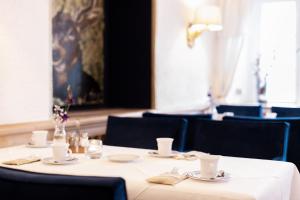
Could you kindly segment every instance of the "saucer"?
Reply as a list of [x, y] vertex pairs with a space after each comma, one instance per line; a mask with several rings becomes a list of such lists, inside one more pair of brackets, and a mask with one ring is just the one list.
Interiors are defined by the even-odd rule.
[[132, 162], [137, 160], [141, 157], [139, 155], [131, 154], [115, 154], [111, 155], [108, 155], [107, 157], [110, 161], [115, 162]]
[[155, 151], [149, 151], [148, 154], [149, 156], [161, 158], [171, 158], [176, 156], [180, 153], [177, 151], [171, 151], [173, 152], [169, 155], [160, 155], [157, 150], [153, 150]]
[[54, 158], [52, 157], [49, 157], [42, 159], [42, 162], [46, 164], [55, 165], [65, 165], [77, 163], [80, 160], [77, 158], [73, 157], [69, 157], [65, 160], [59, 161], [54, 160]]
[[217, 175], [217, 177], [213, 178], [207, 178], [201, 177], [201, 175], [200, 171], [195, 171], [189, 172], [187, 173], [187, 177], [191, 178], [191, 179], [203, 181], [214, 182], [221, 182], [228, 181], [230, 177], [228, 173], [227, 173], [222, 170], [220, 170]]
[[43, 145], [37, 145], [29, 143], [26, 144], [26, 147], [31, 148], [46, 148], [50, 147], [51, 143], [52, 142], [47, 142], [47, 144]]

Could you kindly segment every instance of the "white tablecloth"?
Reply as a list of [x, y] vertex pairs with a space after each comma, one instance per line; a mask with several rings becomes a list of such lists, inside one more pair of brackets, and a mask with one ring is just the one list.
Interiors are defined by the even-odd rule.
[[[219, 164], [219, 168], [230, 174], [231, 178], [225, 182], [206, 182], [189, 179], [187, 179], [173, 186], [146, 183], [146, 178], [165, 172], [170, 171], [173, 167], [177, 167], [183, 171], [200, 170], [200, 160], [193, 161], [170, 159], [166, 159], [151, 157], [146, 153], [150, 150], [119, 147], [104, 146], [104, 153], [102, 159], [87, 159], [84, 155], [78, 154], [74, 156], [80, 158], [79, 163], [70, 165], [47, 165], [40, 162], [33, 163], [20, 166], [8, 166], [18, 169], [36, 172], [90, 176], [119, 176], [125, 179], [129, 199], [157, 200], [161, 199], [184, 200], [269, 200], [300, 200], [300, 180], [299, 173], [294, 164], [285, 162], [264, 160], [229, 157], [221, 157]], [[0, 162], [28, 156], [35, 155], [42, 157], [50, 157], [52, 153], [50, 148], [41, 149], [33, 148], [28, 148], [24, 146], [13, 147], [0, 149]], [[108, 160], [105, 156], [117, 153], [131, 153], [141, 155], [141, 160], [130, 163], [115, 163]]]

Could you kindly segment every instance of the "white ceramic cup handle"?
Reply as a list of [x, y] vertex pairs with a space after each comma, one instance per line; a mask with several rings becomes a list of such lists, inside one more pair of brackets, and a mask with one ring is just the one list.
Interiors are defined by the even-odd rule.
[[35, 144], [32, 138], [30, 138], [30, 140], [29, 144], [34, 145], [35, 145]]
[[68, 149], [68, 156], [71, 156], [72, 154], [72, 150], [70, 149]]

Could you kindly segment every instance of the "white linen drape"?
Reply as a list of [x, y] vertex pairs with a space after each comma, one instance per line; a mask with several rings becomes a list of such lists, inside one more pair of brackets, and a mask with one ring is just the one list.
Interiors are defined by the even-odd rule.
[[296, 0], [296, 17], [297, 15], [296, 24], [297, 22], [296, 35], [297, 39], [295, 40], [297, 41], [296, 48], [296, 58], [297, 76], [297, 84], [296, 88], [297, 92], [297, 102], [299, 105], [300, 101], [300, 0]]
[[240, 56], [244, 41], [244, 36], [245, 26], [247, 18], [249, 8], [249, 4], [252, 0], [221, 0], [220, 3], [223, 15], [223, 30], [217, 34], [216, 53], [216, 57], [214, 65], [212, 69], [210, 78], [211, 92], [214, 99], [218, 102], [222, 102], [226, 97], [228, 93], [231, 86], [236, 69]]

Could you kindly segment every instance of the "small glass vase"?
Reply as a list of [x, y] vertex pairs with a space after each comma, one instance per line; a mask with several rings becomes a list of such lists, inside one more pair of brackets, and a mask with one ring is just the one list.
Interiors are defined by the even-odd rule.
[[55, 124], [55, 128], [53, 138], [53, 143], [66, 143], [66, 137], [65, 122], [56, 122]]
[[88, 146], [86, 154], [88, 158], [93, 159], [97, 159], [101, 158], [102, 154], [102, 140], [95, 139], [91, 139], [90, 141], [89, 139], [89, 146]]

